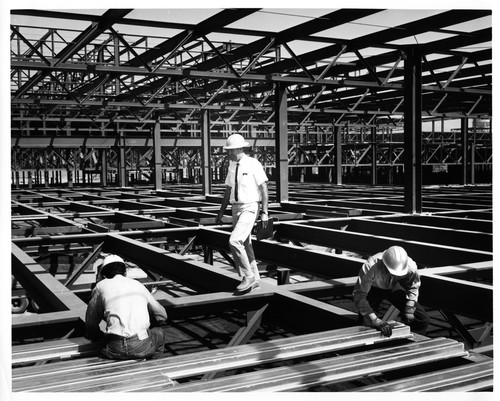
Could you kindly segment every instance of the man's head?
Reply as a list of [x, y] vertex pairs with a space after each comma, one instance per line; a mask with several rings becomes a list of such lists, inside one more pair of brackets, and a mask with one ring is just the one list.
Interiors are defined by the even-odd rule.
[[223, 148], [228, 151], [228, 153], [230, 160], [237, 161], [238, 159], [238, 155], [244, 151], [243, 147], [248, 147], [249, 143], [245, 141], [245, 139], [239, 134], [231, 134], [227, 139], [226, 144]]
[[115, 275], [120, 274], [125, 277], [126, 273], [126, 266], [124, 261], [119, 255], [112, 254], [105, 257], [101, 266], [100, 271], [100, 275], [104, 278], [113, 278]]
[[404, 248], [397, 246], [392, 246], [386, 250], [385, 250], [382, 256], [382, 260], [385, 266], [391, 275], [396, 276], [403, 276], [407, 274], [408, 270], [408, 256]]

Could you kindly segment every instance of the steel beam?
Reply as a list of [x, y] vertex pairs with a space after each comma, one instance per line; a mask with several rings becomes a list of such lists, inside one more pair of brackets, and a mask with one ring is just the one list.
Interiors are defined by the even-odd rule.
[[33, 298], [41, 308], [47, 311], [65, 311], [69, 310], [74, 316], [84, 320], [86, 304], [82, 301], [47, 271], [24, 252], [16, 245], [12, 243], [12, 263], [13, 273], [16, 278], [26, 290], [29, 296]]
[[[299, 272], [309, 273], [319, 277], [330, 278], [337, 278], [348, 277], [357, 275], [363, 260], [358, 258], [350, 257], [324, 252], [320, 252], [293, 245], [278, 243], [266, 240], [252, 242], [258, 260], [264, 262], [283, 267], [287, 267]], [[205, 227], [199, 230], [197, 237], [197, 241], [210, 247], [228, 252], [230, 248], [228, 244], [230, 233], [210, 228]]]
[[[354, 219], [348, 224], [348, 230], [359, 233], [370, 234], [377, 236], [392, 236], [397, 235], [398, 238], [409, 240], [424, 240], [425, 242], [462, 248], [472, 250], [476, 249], [488, 252], [493, 252], [493, 238], [492, 234], [436, 227], [427, 227], [403, 223], [386, 222], [373, 219], [368, 220]], [[319, 222], [319, 225], [325, 227], [325, 224]]]
[[13, 274], [26, 291], [27, 295], [35, 301], [42, 313], [27, 316], [23, 315], [14, 316], [12, 320], [12, 328], [18, 339], [27, 336], [36, 337], [39, 330], [44, 330], [48, 327], [48, 335], [56, 333], [55, 327], [67, 327], [83, 331], [84, 328], [86, 305], [82, 300], [14, 244], [12, 244], [12, 264]]
[[[82, 234], [59, 236], [61, 235], [12, 239], [12, 242], [21, 247], [37, 245], [39, 246], [59, 244], [69, 244], [75, 242], [82, 242], [88, 244], [97, 244], [105, 240], [109, 235], [105, 233], [90, 233], [86, 234]], [[185, 227], [176, 227], [172, 228], [168, 228], [151, 230], [142, 230], [128, 231], [117, 233], [127, 238], [135, 238], [139, 239], [150, 238], [166, 237], [182, 239], [188, 239], [196, 234], [199, 228]]]
[[[101, 363], [75, 370], [69, 367], [62, 381], [56, 366], [47, 365], [41, 373], [39, 368], [21, 371], [18, 376], [14, 371], [14, 391], [99, 391], [104, 383], [108, 390], [123, 387], [124, 383], [132, 381], [133, 377], [146, 373], [151, 377], [147, 391], [159, 391], [166, 385], [165, 376], [175, 380], [197, 376], [204, 373], [211, 373], [215, 371], [237, 369], [290, 360], [303, 357], [312, 357], [327, 353], [373, 344], [385, 344], [399, 340], [403, 340], [411, 336], [407, 326], [396, 324], [392, 338], [385, 338], [373, 329], [359, 326], [317, 333], [311, 333], [291, 337], [221, 349], [208, 350], [194, 354], [180, 355], [156, 360], [144, 361], [139, 364], [135, 361], [116, 361], [112, 364]], [[36, 373], [44, 377], [43, 380], [37, 380]]]
[[[235, 8], [233, 9], [225, 9], [193, 26], [193, 27], [187, 30], [193, 31], [194, 35], [190, 40], [192, 40], [220, 29], [252, 14], [259, 10], [258, 8], [251, 8], [239, 9]], [[173, 38], [153, 47], [144, 54], [141, 55], [141, 58], [148, 62], [152, 61], [157, 58], [171, 52], [178, 44], [186, 34], [186, 32], [181, 32]], [[140, 64], [140, 60], [132, 60], [129, 64], [134, 65]]]
[[[56, 148], [79, 148], [85, 143], [87, 147], [99, 149], [108, 149], [116, 145], [116, 137], [88, 137], [77, 135], [72, 136], [34, 137], [28, 137], [17, 138], [11, 145], [20, 148], [45, 148], [49, 146]], [[163, 137], [161, 140], [161, 147], [173, 149], [177, 147], [192, 148], [202, 148], [202, 141], [201, 137], [188, 137], [171, 138]], [[127, 147], [152, 147], [153, 143], [150, 138], [132, 135], [127, 137]], [[264, 138], [246, 138], [249, 143], [254, 147], [274, 147], [274, 139]], [[211, 147], [221, 147], [225, 145], [225, 139], [215, 138], [211, 138]]]
[[[14, 366], [29, 363], [33, 363], [51, 360], [60, 360], [68, 358], [83, 357], [98, 355], [99, 351], [103, 344], [97, 341], [93, 342], [82, 337], [76, 337], [71, 339], [57, 340], [32, 344], [26, 344], [14, 346], [12, 354], [12, 365]], [[45, 365], [39, 369], [42, 374], [51, 368]], [[22, 369], [16, 369], [14, 375], [21, 374]]]
[[460, 336], [463, 340], [470, 348], [474, 348], [474, 346], [478, 344], [477, 340], [474, 337], [459, 319], [455, 314], [447, 310], [440, 310], [441, 313], [445, 318], [454, 330], [457, 331]]
[[[18, 331], [26, 328], [29, 332], [30, 338], [37, 337], [37, 329], [45, 327], [49, 327], [61, 324], [71, 328], [80, 327], [84, 327], [85, 308], [80, 310], [65, 310], [61, 311], [27, 315], [23, 314], [14, 315], [12, 318], [12, 323], [11, 327], [13, 331]], [[13, 336], [19, 339], [19, 336]]]
[[493, 360], [487, 360], [479, 362], [471, 363], [461, 366], [442, 369], [429, 373], [414, 375], [397, 380], [362, 387], [355, 390], [361, 392], [382, 392], [386, 393], [407, 392], [441, 392], [447, 391], [455, 394], [467, 392], [492, 391], [493, 387]]
[[126, 259], [130, 260], [152, 272], [171, 279], [190, 288], [205, 292], [227, 291], [232, 293], [239, 281], [235, 272], [231, 273], [221, 270], [213, 270], [212, 266], [204, 263], [191, 260], [189, 257], [162, 250], [156, 247], [147, 244], [143, 244], [128, 238], [114, 234], [109, 234], [105, 241], [104, 250], [109, 252], [110, 249]]
[[440, 309], [456, 314], [470, 317], [487, 322], [493, 322], [493, 286], [449, 277], [439, 276], [432, 274], [428, 274], [424, 269], [421, 273], [421, 281], [420, 296], [425, 300], [425, 304]]
[[492, 253], [478, 250], [466, 250], [461, 248], [434, 244], [412, 240], [403, 240], [397, 237], [397, 232], [389, 236], [374, 236], [370, 234], [365, 234], [333, 229], [328, 229], [317, 227], [312, 227], [305, 224], [291, 223], [283, 223], [278, 226], [275, 237], [297, 240], [306, 243], [328, 247], [335, 246], [335, 248], [357, 252], [367, 256], [382, 251], [392, 245], [399, 245], [406, 249], [409, 255], [419, 264], [429, 267], [485, 261], [492, 259]]
[[101, 243], [95, 248], [81, 264], [79, 267], [74, 270], [70, 277], [69, 277], [63, 282], [66, 287], [71, 289], [76, 280], [95, 262], [100, 254], [103, 244]]
[[165, 389], [165, 391], [174, 392], [178, 391], [187, 392], [270, 391], [303, 391], [315, 386], [335, 383], [352, 380], [397, 369], [409, 368], [423, 364], [454, 358], [459, 358], [467, 355], [462, 344], [452, 340], [441, 338], [436, 338], [406, 345], [396, 346], [386, 350], [374, 350], [339, 356], [306, 362], [302, 364], [263, 370], [239, 375], [237, 380], [232, 377], [221, 378], [208, 382], [194, 382], [182, 384]]

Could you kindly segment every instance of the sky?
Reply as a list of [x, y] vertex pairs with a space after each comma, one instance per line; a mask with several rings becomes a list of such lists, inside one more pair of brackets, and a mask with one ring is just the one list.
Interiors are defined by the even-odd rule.
[[[338, 38], [347, 40], [366, 35], [385, 29], [435, 15], [443, 11], [443, 9], [433, 9], [407, 10], [399, 8], [384, 11], [364, 18], [313, 34], [312, 36]], [[313, 8], [309, 9], [295, 8], [288, 9], [280, 8], [264, 8], [227, 26], [228, 28], [255, 29], [278, 32], [321, 16], [335, 9]], [[134, 18], [147, 20], [170, 21], [182, 23], [195, 24], [221, 11], [223, 8], [179, 9], [168, 9], [162, 8], [154, 9], [141, 8], [132, 10], [125, 18]], [[67, 21], [49, 18], [36, 18], [19, 15], [12, 15], [11, 24], [30, 25], [35, 24], [53, 28], [62, 28], [83, 29], [89, 25], [87, 21]], [[423, 43], [427, 41], [441, 39], [451, 36], [450, 34], [428, 33], [394, 41], [393, 44], [404, 44]], [[488, 17], [448, 27], [449, 29], [466, 31], [491, 26], [491, 18]], [[230, 35], [219, 33], [211, 33], [208, 37], [212, 40], [219, 40], [245, 43], [255, 40], [254, 36], [238, 35]], [[140, 35], [144, 33], [144, 27], [137, 27], [117, 24], [113, 27], [118, 31]], [[159, 28], [148, 28], [148, 35], [168, 36], [177, 34], [179, 30]], [[89, 9], [69, 9], [71, 12], [95, 15], [102, 15], [105, 9]], [[299, 53], [313, 50], [317, 47], [325, 46], [324, 42], [318, 44], [307, 42], [302, 44], [302, 48], [298, 49]], [[295, 52], [298, 47], [292, 44], [292, 48]], [[68, 11], [68, 9], [55, 9], [61, 11]]]

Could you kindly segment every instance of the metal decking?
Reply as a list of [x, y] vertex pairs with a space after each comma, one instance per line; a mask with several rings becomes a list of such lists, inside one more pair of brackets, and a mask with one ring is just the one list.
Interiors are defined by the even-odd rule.
[[[157, 361], [124, 363], [123, 370], [137, 369], [136, 384], [108, 377], [94, 391], [255, 391], [326, 391], [397, 389], [397, 383], [416, 390], [436, 389], [419, 385], [435, 371], [444, 378], [443, 390], [454, 390], [472, 363], [477, 371], [462, 390], [491, 390], [492, 364], [493, 279], [492, 189], [489, 185], [471, 186], [423, 187], [423, 214], [411, 215], [402, 214], [402, 187], [350, 187], [303, 183], [290, 185], [290, 201], [270, 205], [270, 215], [276, 219], [273, 239], [253, 242], [262, 277], [261, 289], [242, 296], [232, 294], [240, 279], [232, 267], [227, 242], [231, 225], [214, 226], [223, 188], [216, 186], [213, 195], [203, 196], [199, 185], [176, 185], [159, 192], [146, 188], [67, 188], [12, 191], [12, 236], [13, 300], [19, 313], [12, 314], [13, 366], [13, 391], [51, 391], [51, 372], [71, 371], [75, 381], [101, 374], [109, 362], [96, 357], [97, 347], [83, 338], [84, 314], [94, 276], [94, 263], [106, 253], [116, 253], [123, 257], [133, 273], [150, 288], [169, 313], [172, 339], [163, 358]], [[403, 245], [418, 264], [422, 274], [421, 302], [428, 310], [435, 325], [428, 338], [408, 337], [407, 327], [401, 324], [402, 337], [376, 345], [381, 335], [372, 331], [369, 341], [355, 343], [360, 329], [350, 295], [359, 268], [364, 257], [395, 243]], [[225, 364], [217, 356], [247, 347], [259, 349], [253, 362]], [[209, 356], [212, 368], [203, 367], [187, 377], [175, 375], [183, 361]], [[313, 349], [335, 331], [350, 345], [342, 350], [329, 348], [319, 353]], [[301, 337], [312, 338], [303, 353], [292, 351], [281, 359], [280, 343], [296, 343]], [[89, 391], [92, 381], [76, 386], [61, 384], [61, 391]], [[412, 363], [413, 350], [424, 359]], [[154, 364], [161, 366], [155, 375], [149, 375]], [[355, 368], [341, 368], [351, 360], [355, 362]], [[312, 380], [298, 379], [299, 374]], [[177, 361], [169, 371], [166, 366]], [[367, 370], [360, 369], [366, 360]]]

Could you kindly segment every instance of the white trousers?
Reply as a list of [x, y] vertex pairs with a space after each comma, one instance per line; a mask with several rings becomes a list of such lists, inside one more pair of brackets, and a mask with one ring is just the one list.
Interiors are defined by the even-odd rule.
[[256, 279], [259, 279], [257, 264], [251, 240], [251, 232], [258, 215], [259, 205], [257, 202], [244, 204], [232, 204], [232, 213], [233, 229], [229, 240], [229, 244], [234, 260], [236, 269], [240, 276], [245, 276], [250, 279], [257, 275]]

